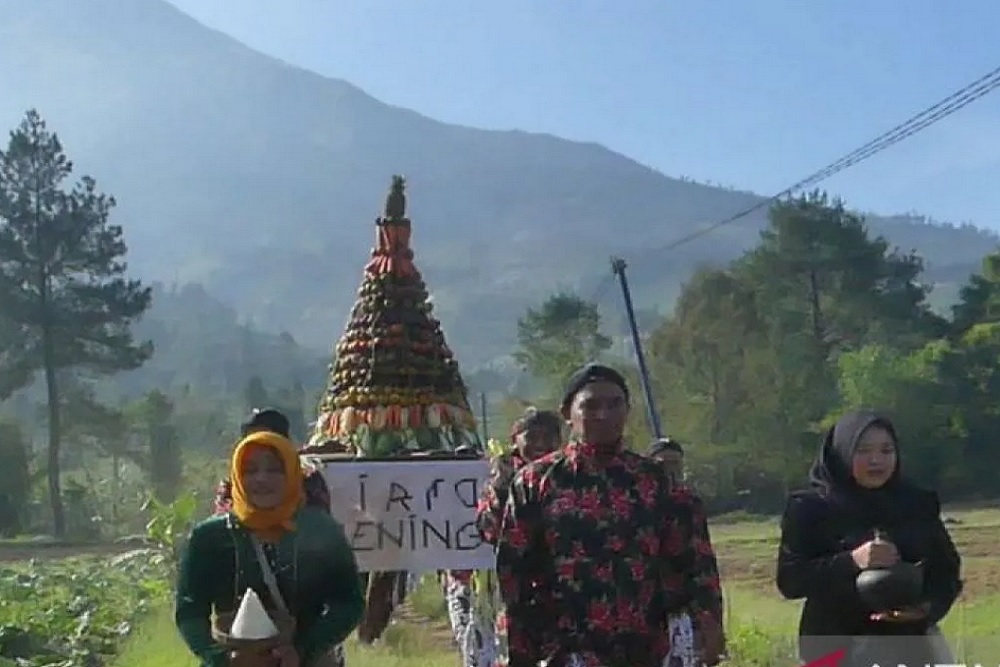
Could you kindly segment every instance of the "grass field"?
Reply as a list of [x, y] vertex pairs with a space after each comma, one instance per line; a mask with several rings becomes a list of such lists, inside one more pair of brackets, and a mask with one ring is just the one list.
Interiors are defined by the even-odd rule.
[[[768, 657], [774, 654], [769, 645], [790, 654], [796, 632], [801, 603], [784, 601], [773, 584], [778, 528], [777, 520], [719, 521], [712, 526], [713, 539], [719, 558], [726, 595], [727, 628], [733, 664], [742, 667], [769, 667], [773, 664], [795, 664], [790, 662], [772, 663]], [[964, 593], [943, 624], [943, 633], [960, 654], [965, 639], [986, 637], [997, 630], [1000, 613], [1000, 559], [996, 555], [1000, 540], [1000, 510], [991, 509], [945, 511], [949, 530], [963, 558]]]
[[[727, 606], [727, 630], [734, 667], [785, 667], [793, 663], [775, 658], [793, 645], [800, 604], [781, 600], [774, 587], [773, 576], [778, 524], [773, 520], [721, 517], [711, 525], [724, 580]], [[966, 591], [944, 624], [944, 633], [960, 652], [964, 637], [983, 637], [996, 630], [1000, 607], [1000, 559], [995, 556], [1000, 540], [1000, 510], [994, 509], [946, 511], [950, 530], [962, 555]], [[349, 645], [349, 667], [459, 667], [457, 652], [451, 645], [442, 601], [434, 586], [428, 586], [413, 594], [410, 613], [391, 626], [380, 648], [370, 649]], [[126, 641], [112, 667], [197, 667], [176, 635], [167, 605], [162, 604], [148, 614], [146, 619]], [[7, 608], [0, 603], [0, 627], [6, 623]]]
[[[773, 584], [774, 565], [778, 528], [776, 520], [735, 519], [725, 516], [712, 524], [713, 538], [719, 557], [726, 594], [727, 628], [733, 665], [741, 667], [764, 667], [793, 664], [785, 661], [777, 663], [774, 657], [792, 649], [800, 605], [780, 598]], [[1000, 539], [1000, 509], [948, 511], [949, 529], [962, 555], [966, 591], [944, 624], [944, 633], [958, 650], [964, 637], [983, 636], [996, 631], [1000, 607], [1000, 559], [995, 555]], [[413, 609], [426, 619], [420, 623], [403, 620], [391, 627], [381, 648], [366, 649], [350, 645], [349, 667], [455, 667], [459, 665], [457, 652], [449, 645], [443, 603], [432, 586], [414, 595]], [[179, 658], [183, 653], [167, 612], [159, 611], [127, 644], [115, 667], [197, 667], [193, 661], [182, 662]]]

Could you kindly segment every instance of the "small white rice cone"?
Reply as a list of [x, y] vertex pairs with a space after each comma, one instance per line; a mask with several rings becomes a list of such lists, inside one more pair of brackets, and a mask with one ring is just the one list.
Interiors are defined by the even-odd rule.
[[270, 639], [278, 636], [280, 632], [264, 608], [257, 594], [253, 589], [248, 587], [243, 597], [239, 608], [236, 614], [229, 634], [232, 638], [242, 640], [257, 640]]

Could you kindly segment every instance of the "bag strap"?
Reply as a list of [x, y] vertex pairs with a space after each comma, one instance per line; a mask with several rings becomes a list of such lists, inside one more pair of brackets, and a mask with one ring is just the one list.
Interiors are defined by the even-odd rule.
[[277, 582], [273, 569], [268, 561], [262, 545], [256, 536], [251, 534], [250, 536], [263, 577], [272, 599], [279, 611], [287, 617], [291, 615], [279, 588]]

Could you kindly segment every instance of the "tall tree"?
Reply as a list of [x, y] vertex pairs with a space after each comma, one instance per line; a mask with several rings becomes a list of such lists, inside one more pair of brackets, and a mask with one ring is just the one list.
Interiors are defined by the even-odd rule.
[[597, 305], [570, 293], [563, 292], [550, 296], [539, 308], [529, 308], [517, 325], [519, 348], [513, 356], [523, 369], [555, 386], [577, 367], [597, 358], [611, 346], [611, 340], [601, 333], [601, 320]]
[[247, 410], [259, 409], [267, 407], [269, 403], [270, 397], [261, 377], [257, 375], [253, 375], [248, 381], [244, 391], [244, 399]]
[[843, 202], [818, 191], [774, 204], [769, 214], [769, 226], [762, 234], [761, 244], [737, 263], [737, 271], [756, 287], [758, 309], [768, 328], [768, 349], [758, 370], [771, 380], [760, 383], [769, 396], [778, 397], [783, 410], [772, 421], [787, 420], [787, 424], [771, 432], [810, 447], [819, 429], [818, 424], [837, 400], [836, 356], [868, 344], [886, 343], [903, 350], [915, 350], [944, 331], [943, 322], [932, 313], [926, 299], [928, 289], [918, 281], [923, 266], [920, 257], [892, 250], [884, 238], [871, 235], [863, 217], [847, 209]]
[[300, 441], [306, 438], [307, 424], [305, 413], [304, 391], [299, 383], [297, 387], [293, 384], [292, 388], [283, 388], [270, 393], [267, 405], [282, 411], [289, 420], [289, 429], [291, 437], [295, 440]]
[[769, 214], [770, 226], [763, 232], [761, 245], [749, 254], [741, 264], [767, 296], [762, 301], [771, 305], [769, 316], [782, 329], [808, 332], [819, 345], [818, 351], [827, 353], [844, 347], [855, 348], [866, 343], [889, 341], [917, 349], [931, 336], [943, 333], [943, 322], [933, 315], [926, 300], [929, 289], [918, 281], [924, 264], [917, 255], [893, 250], [884, 238], [870, 235], [863, 217], [847, 209], [840, 199], [831, 200], [824, 192], [815, 192], [775, 204]]
[[4, 420], [0, 422], [0, 536], [10, 537], [18, 534], [23, 529], [31, 494], [30, 455], [28, 443], [17, 423]]
[[[692, 420], [681, 419], [683, 426], [679, 433], [717, 444], [736, 430], [735, 414], [748, 397], [745, 379], [744, 357], [763, 331], [755, 305], [752, 287], [731, 271], [719, 270], [700, 270], [684, 287], [671, 317], [652, 334], [650, 342], [651, 363], [659, 376], [667, 381], [663, 394], [676, 396], [691, 409], [682, 411], [691, 415]], [[678, 408], [667, 405], [668, 411]]]
[[968, 281], [960, 290], [958, 302], [952, 308], [952, 334], [961, 335], [977, 324], [1000, 322], [1000, 252], [994, 252], [984, 258], [981, 271], [970, 276]]
[[13, 394], [31, 382], [37, 369], [30, 362], [30, 356], [28, 350], [30, 335], [25, 326], [4, 317], [0, 313], [0, 372], [0, 401], [8, 399]]
[[[865, 345], [890, 345], [906, 357], [944, 329], [926, 304], [927, 289], [918, 281], [922, 266], [920, 257], [891, 250], [885, 239], [869, 234], [863, 218], [822, 193], [816, 192], [773, 205], [760, 245], [723, 270], [701, 270], [684, 287], [670, 319], [654, 333], [651, 347], [654, 372], [666, 400], [664, 409], [679, 436], [719, 445], [712, 475], [733, 482], [727, 493], [745, 489], [769, 502], [781, 502], [781, 493], [771, 497], [766, 489], [799, 483], [805, 463], [814, 453], [824, 418], [839, 404], [855, 404], [839, 394], [859, 365], [838, 373], [838, 359]], [[905, 383], [893, 379], [884, 386], [898, 388]], [[907, 390], [924, 387], [914, 381], [906, 384]], [[877, 395], [894, 396], [888, 389]]]
[[131, 407], [128, 412], [133, 429], [145, 445], [146, 457], [146, 468], [152, 488], [153, 496], [160, 502], [168, 503], [176, 499], [181, 485], [183, 472], [183, 457], [177, 430], [175, 423], [175, 406], [168, 396], [155, 389]]
[[8, 327], [20, 327], [25, 337], [16, 354], [3, 359], [2, 375], [10, 370], [29, 382], [35, 370], [43, 371], [47, 391], [48, 437], [47, 473], [54, 532], [59, 538], [66, 533], [60, 482], [60, 410], [58, 370], [79, 367], [106, 374], [139, 367], [152, 353], [151, 342], [135, 343], [130, 327], [150, 306], [151, 292], [138, 281], [127, 277], [126, 248], [121, 227], [108, 222], [115, 200], [97, 190], [96, 181], [86, 175], [69, 190], [64, 185], [72, 173], [72, 163], [68, 160], [58, 139], [35, 110], [31, 110], [10, 137], [7, 150], [0, 152], [0, 312]]
[[83, 463], [82, 467], [86, 468], [85, 459], [94, 453], [111, 462], [110, 516], [112, 524], [116, 525], [121, 518], [123, 481], [122, 476], [124, 467], [128, 462], [140, 467], [145, 463], [129, 441], [125, 416], [119, 408], [107, 405], [100, 401], [92, 383], [72, 371], [63, 371], [57, 374], [60, 397], [61, 438], [66, 450], [63, 454], [64, 465], [72, 452]]

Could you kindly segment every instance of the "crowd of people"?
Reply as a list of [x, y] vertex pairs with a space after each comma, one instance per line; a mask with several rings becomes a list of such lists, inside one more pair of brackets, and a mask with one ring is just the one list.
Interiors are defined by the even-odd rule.
[[[495, 548], [500, 609], [487, 628], [472, 614], [467, 577], [447, 572], [444, 581], [453, 623], [466, 667], [713, 667], [726, 657], [722, 588], [703, 503], [683, 479], [683, 446], [670, 439], [658, 440], [641, 455], [625, 447], [623, 435], [632, 400], [624, 376], [608, 366], [589, 364], [571, 376], [558, 411], [529, 409], [510, 429], [511, 452], [495, 459], [476, 514], [481, 538]], [[331, 517], [329, 492], [319, 472], [303, 470], [285, 418], [275, 411], [260, 411], [245, 425], [231, 458], [230, 477], [219, 489], [215, 515], [196, 525], [183, 551], [176, 596], [176, 623], [185, 642], [204, 667], [344, 667], [342, 642], [359, 625], [365, 606], [362, 578], [342, 527]], [[775, 584], [787, 599], [804, 599], [798, 652], [805, 662], [844, 648], [851, 653], [844, 665], [870, 665], [886, 657], [883, 645], [862, 639], [906, 636], [906, 657], [893, 652], [891, 664], [934, 664], [949, 656], [937, 626], [961, 593], [960, 558], [941, 519], [938, 497], [901, 475], [898, 437], [891, 421], [875, 413], [859, 412], [846, 415], [828, 432], [812, 469], [807, 490], [791, 494], [782, 521]], [[241, 643], [229, 634], [234, 612], [248, 587], [256, 592], [281, 633], [267, 645]]]

